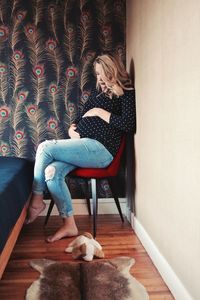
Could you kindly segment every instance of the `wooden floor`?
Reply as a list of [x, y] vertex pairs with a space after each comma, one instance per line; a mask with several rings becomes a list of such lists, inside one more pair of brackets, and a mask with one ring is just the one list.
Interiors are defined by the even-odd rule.
[[[45, 237], [54, 232], [61, 224], [60, 218], [52, 215], [46, 228], [43, 228], [44, 217], [40, 217], [32, 224], [24, 226], [13, 252], [4, 274], [0, 283], [0, 299], [5, 300], [20, 300], [24, 299], [25, 291], [38, 276], [38, 273], [29, 266], [30, 259], [45, 258], [65, 262], [73, 261], [71, 254], [64, 253], [64, 249], [73, 238], [64, 239], [53, 244], [49, 244], [45, 242]], [[131, 270], [131, 274], [145, 286], [149, 294], [151, 300], [170, 300], [174, 299], [147, 254], [128, 222], [122, 224], [118, 215], [98, 215], [98, 228], [97, 239], [103, 247], [106, 258], [112, 258], [118, 256], [130, 256], [135, 258], [136, 262]], [[91, 232], [92, 229], [90, 216], [76, 216], [76, 221], [81, 234], [85, 231]]]

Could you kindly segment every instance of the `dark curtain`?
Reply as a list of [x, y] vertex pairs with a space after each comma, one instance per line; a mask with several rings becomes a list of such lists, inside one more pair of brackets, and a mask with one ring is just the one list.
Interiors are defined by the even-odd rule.
[[[91, 90], [95, 84], [92, 64], [95, 57], [103, 53], [110, 53], [116, 56], [125, 64], [125, 0], [114, 1], [110, 0], [103, 1], [99, 0], [51, 0], [0, 0], [0, 156], [9, 156], [22, 157], [33, 161], [38, 144], [47, 139], [66, 139], [68, 128], [76, 116], [78, 109], [82, 107], [87, 100]], [[99, 187], [101, 196], [109, 196], [108, 184], [103, 180]], [[122, 191], [124, 183], [124, 176], [122, 175], [120, 180]], [[71, 187], [75, 189], [75, 184], [71, 182]]]

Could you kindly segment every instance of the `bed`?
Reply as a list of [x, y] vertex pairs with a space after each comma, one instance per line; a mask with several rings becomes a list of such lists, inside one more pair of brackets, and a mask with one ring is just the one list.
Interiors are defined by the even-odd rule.
[[8, 261], [11, 253], [21, 229], [25, 220], [28, 202], [30, 196], [33, 177], [33, 163], [27, 160], [22, 158], [10, 157], [0, 157], [0, 279]]

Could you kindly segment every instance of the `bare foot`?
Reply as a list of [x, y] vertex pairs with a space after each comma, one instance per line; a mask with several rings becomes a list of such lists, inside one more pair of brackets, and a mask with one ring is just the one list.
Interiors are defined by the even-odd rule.
[[50, 243], [54, 242], [61, 239], [65, 237], [70, 237], [79, 235], [78, 234], [78, 230], [73, 216], [68, 217], [63, 219], [64, 224], [54, 235], [47, 237], [46, 241]]
[[42, 202], [38, 205], [37, 203], [37, 205], [31, 204], [28, 209], [28, 215], [26, 220], [25, 221], [26, 224], [29, 224], [33, 222], [40, 214], [44, 209], [45, 211], [46, 205], [44, 202]]

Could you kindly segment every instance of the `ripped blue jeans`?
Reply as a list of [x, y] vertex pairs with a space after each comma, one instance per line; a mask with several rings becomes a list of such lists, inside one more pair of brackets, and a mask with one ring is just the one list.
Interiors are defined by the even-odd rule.
[[88, 168], [103, 168], [109, 165], [113, 158], [112, 154], [99, 142], [93, 139], [87, 138], [83, 138], [79, 139], [51, 140], [42, 142], [38, 147], [36, 154], [36, 157], [34, 170], [33, 193], [35, 194], [42, 195], [45, 191], [47, 187], [57, 207], [61, 217], [65, 217], [73, 215], [73, 210], [71, 196], [65, 180], [65, 177], [69, 172], [78, 167]]

